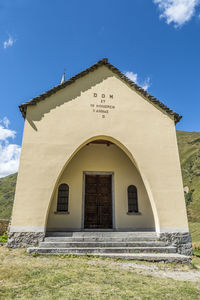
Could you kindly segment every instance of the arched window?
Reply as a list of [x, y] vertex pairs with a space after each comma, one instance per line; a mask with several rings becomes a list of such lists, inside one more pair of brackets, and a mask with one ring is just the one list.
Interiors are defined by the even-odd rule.
[[68, 206], [69, 190], [69, 186], [66, 184], [60, 184], [58, 190], [57, 207], [57, 211], [60, 212], [68, 212]]
[[128, 212], [131, 213], [138, 212], [138, 201], [137, 190], [136, 186], [132, 185], [131, 185], [129, 186], [128, 187]]

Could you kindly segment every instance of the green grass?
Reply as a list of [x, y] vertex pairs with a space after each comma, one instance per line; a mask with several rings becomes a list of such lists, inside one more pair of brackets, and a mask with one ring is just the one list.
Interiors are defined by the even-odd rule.
[[195, 242], [199, 242], [200, 244], [200, 223], [194, 223], [190, 222], [189, 224], [190, 232], [192, 236], [192, 241]]
[[[109, 259], [104, 263], [93, 264], [89, 263], [90, 258], [84, 257], [74, 258], [54, 256], [47, 257], [39, 256], [35, 257], [27, 255], [23, 249], [8, 250], [4, 247], [0, 247], [0, 299], [4, 300], [9, 299], [72, 299], [97, 299], [101, 300], [106, 299], [160, 299], [174, 299], [179, 300], [200, 299], [200, 288], [199, 283], [182, 281], [177, 281], [170, 279], [142, 275], [130, 270], [123, 270], [117, 265], [113, 265]], [[95, 258], [91, 260], [99, 262], [100, 258]]]
[[195, 249], [193, 250], [193, 254], [195, 257], [199, 257], [200, 259], [200, 250], [199, 249]]
[[194, 255], [192, 261], [191, 267], [195, 267], [194, 268], [199, 270], [200, 266], [200, 259], [199, 255]]
[[0, 235], [0, 243], [6, 243], [8, 239], [8, 234], [6, 233], [2, 234], [4, 235]]

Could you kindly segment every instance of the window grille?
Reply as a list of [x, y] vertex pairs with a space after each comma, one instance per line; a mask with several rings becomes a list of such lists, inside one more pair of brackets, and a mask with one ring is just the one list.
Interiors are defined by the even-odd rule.
[[57, 211], [60, 212], [68, 212], [68, 207], [69, 191], [69, 186], [66, 184], [60, 184], [58, 190], [57, 207]]
[[137, 214], [138, 210], [138, 201], [137, 190], [136, 186], [132, 185], [129, 185], [127, 191], [128, 189], [128, 211], [129, 213], [136, 212]]

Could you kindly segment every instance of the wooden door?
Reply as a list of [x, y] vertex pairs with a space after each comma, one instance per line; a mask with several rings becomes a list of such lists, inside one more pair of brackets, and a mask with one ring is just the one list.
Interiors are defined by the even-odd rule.
[[84, 227], [87, 228], [112, 228], [112, 175], [85, 175], [85, 206]]

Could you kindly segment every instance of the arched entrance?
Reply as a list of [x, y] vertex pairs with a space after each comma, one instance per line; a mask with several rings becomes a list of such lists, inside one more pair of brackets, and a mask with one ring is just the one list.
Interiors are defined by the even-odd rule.
[[[125, 230], [155, 231], [155, 226], [154, 217], [149, 197], [141, 176], [137, 168], [127, 155], [114, 141], [99, 137], [89, 141], [75, 153], [63, 170], [56, 184], [50, 205], [47, 223], [47, 231], [75, 231], [93, 229]], [[69, 188], [68, 211], [57, 212], [58, 189], [61, 184], [67, 184]], [[138, 211], [129, 211], [128, 187], [134, 185], [137, 189]]]

